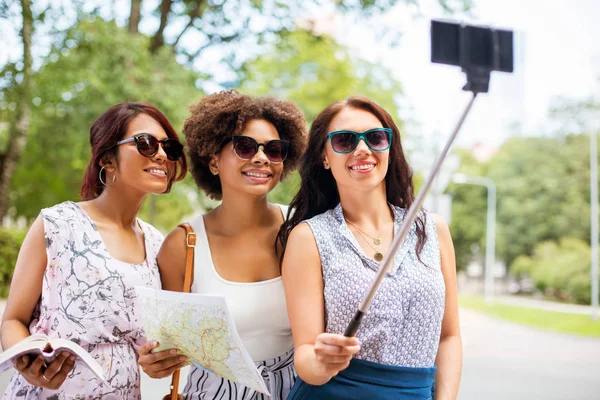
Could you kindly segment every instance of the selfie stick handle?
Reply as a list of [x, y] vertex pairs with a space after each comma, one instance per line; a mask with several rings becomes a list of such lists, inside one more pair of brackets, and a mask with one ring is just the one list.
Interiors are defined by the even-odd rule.
[[387, 254], [382, 261], [380, 267], [355, 315], [345, 331], [344, 336], [349, 337], [355, 336], [363, 317], [366, 313], [385, 275], [390, 269], [393, 264], [395, 255], [401, 245], [404, 241], [410, 228], [416, 219], [426, 196], [439, 170], [468, 114], [478, 93], [474, 91], [472, 96], [441, 154], [434, 165], [430, 174], [417, 196], [415, 200], [411, 205], [406, 213], [401, 225], [399, 232], [394, 239]]

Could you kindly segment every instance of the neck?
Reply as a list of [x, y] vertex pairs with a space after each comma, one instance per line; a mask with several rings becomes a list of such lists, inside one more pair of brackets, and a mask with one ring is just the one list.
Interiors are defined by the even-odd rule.
[[344, 216], [347, 220], [363, 229], [373, 232], [380, 232], [387, 227], [393, 220], [393, 214], [388, 205], [386, 196], [385, 185], [380, 185], [378, 188], [370, 192], [349, 191], [340, 191], [340, 201]]
[[253, 196], [236, 193], [234, 194], [225, 194], [224, 192], [222, 203], [213, 211], [215, 220], [218, 221], [219, 229], [228, 234], [235, 234], [245, 230], [257, 227], [264, 224], [270, 220], [269, 215], [269, 204], [266, 196]]
[[99, 197], [89, 201], [88, 204], [92, 206], [98, 219], [107, 220], [125, 228], [135, 227], [137, 223], [136, 218], [146, 196], [146, 193], [130, 193], [126, 190], [115, 190], [106, 187]]

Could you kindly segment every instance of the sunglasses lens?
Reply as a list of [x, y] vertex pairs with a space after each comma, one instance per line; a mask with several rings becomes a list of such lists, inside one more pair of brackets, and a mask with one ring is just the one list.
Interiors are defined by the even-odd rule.
[[163, 149], [166, 153], [167, 157], [170, 161], [177, 161], [181, 157], [183, 149], [183, 145], [174, 139], [168, 139], [163, 142]]
[[264, 150], [265, 154], [270, 161], [276, 163], [282, 162], [286, 158], [287, 154], [287, 148], [284, 143], [278, 140], [274, 140], [269, 142], [265, 145]]
[[253, 158], [257, 151], [257, 143], [252, 138], [244, 137], [239, 137], [234, 142], [234, 150], [237, 156], [242, 159], [247, 160]]
[[369, 132], [366, 136], [366, 140], [370, 148], [375, 151], [382, 151], [386, 149], [390, 146], [389, 137], [387, 132], [382, 130], [374, 130], [376, 131]]
[[141, 135], [137, 137], [137, 148], [139, 153], [144, 156], [148, 157], [152, 157], [157, 152], [158, 148], [158, 143], [157, 139], [150, 135]]
[[357, 135], [353, 133], [349, 132], [342, 132], [334, 134], [331, 138], [331, 144], [334, 151], [341, 153], [346, 153], [352, 151], [356, 147], [357, 143]]

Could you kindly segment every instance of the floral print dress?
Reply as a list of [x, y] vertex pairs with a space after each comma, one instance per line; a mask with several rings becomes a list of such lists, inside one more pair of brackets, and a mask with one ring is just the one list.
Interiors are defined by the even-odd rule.
[[138, 285], [160, 289], [160, 277], [155, 257], [164, 238], [154, 227], [138, 219], [138, 223], [144, 233], [146, 260], [140, 264], [129, 264], [111, 257], [94, 223], [80, 206], [72, 202], [65, 202], [41, 211], [44, 226], [48, 264], [44, 276], [41, 296], [36, 306], [29, 328], [31, 334], [40, 333], [53, 337], [72, 340], [84, 348], [101, 364], [109, 384], [102, 384], [92, 372], [77, 360], [74, 368], [58, 390], [50, 390], [30, 385], [17, 371], [13, 376], [5, 393], [5, 399], [46, 399], [50, 400], [77, 399], [140, 399], [140, 378], [137, 360], [137, 350], [145, 341], [140, 316], [136, 314], [136, 300], [134, 286]]

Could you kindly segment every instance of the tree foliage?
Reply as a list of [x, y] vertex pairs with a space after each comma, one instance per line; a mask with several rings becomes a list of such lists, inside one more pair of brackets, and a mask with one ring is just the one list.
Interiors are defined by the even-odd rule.
[[566, 300], [589, 305], [591, 299], [590, 258], [590, 248], [588, 244], [580, 239], [566, 237], [557, 242], [553, 241], [540, 242], [536, 245], [531, 256], [518, 256], [512, 264], [512, 272], [516, 274], [525, 274], [532, 278], [537, 289], [546, 294], [562, 300]]
[[[46, 63], [36, 73], [33, 97], [34, 111], [31, 122], [30, 135], [23, 157], [13, 179], [10, 201], [17, 215], [31, 219], [35, 217], [41, 208], [69, 199], [77, 199], [81, 180], [89, 155], [89, 129], [94, 120], [109, 107], [123, 101], [145, 101], [153, 104], [163, 111], [178, 130], [187, 114], [186, 106], [202, 94], [194, 85], [200, 76], [177, 63], [167, 48], [153, 55], [148, 50], [149, 38], [142, 35], [131, 35], [111, 21], [105, 21], [99, 18], [87, 18], [65, 32], [64, 39], [53, 48]], [[12, 77], [12, 85], [8, 85], [1, 107], [9, 108], [18, 87], [16, 79]], [[176, 189], [174, 194], [158, 197], [159, 202], [175, 196]], [[181, 212], [189, 211], [189, 207], [182, 207]]]

